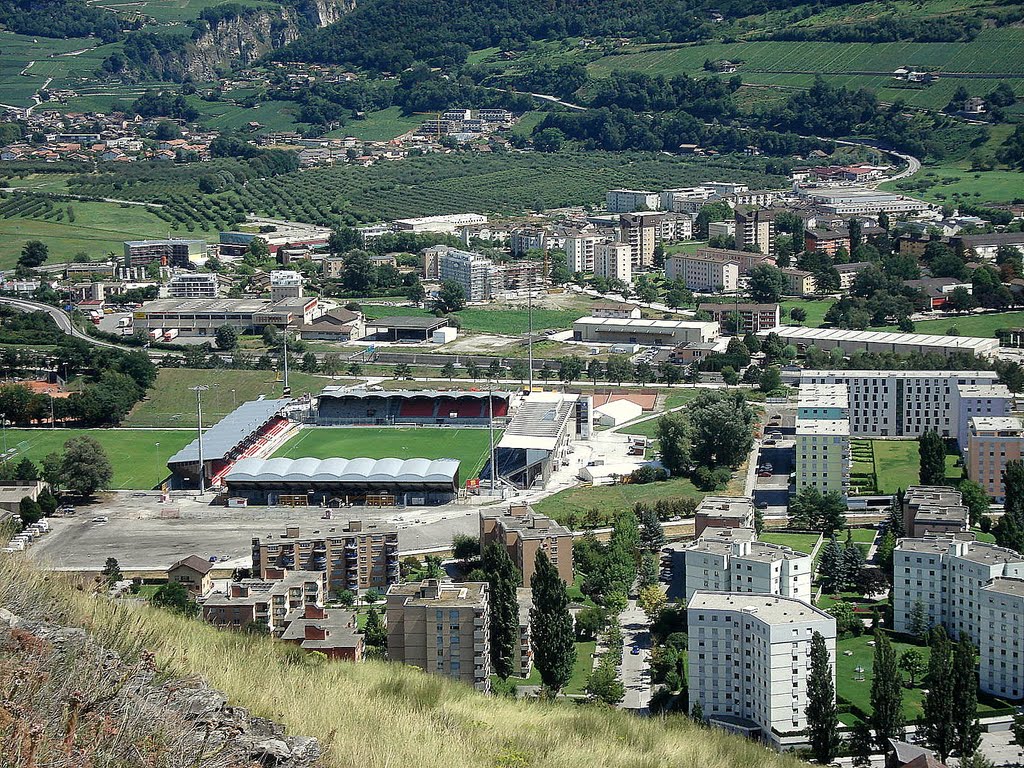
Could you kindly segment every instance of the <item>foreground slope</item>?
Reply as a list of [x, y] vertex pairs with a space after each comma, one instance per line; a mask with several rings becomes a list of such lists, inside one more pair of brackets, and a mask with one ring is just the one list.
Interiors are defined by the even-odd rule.
[[172, 675], [199, 676], [226, 694], [229, 701], [287, 726], [290, 733], [316, 737], [326, 749], [325, 763], [338, 768], [355, 764], [369, 768], [412, 765], [422, 768], [517, 766], [572, 768], [655, 766], [699, 766], [703, 768], [794, 768], [800, 763], [723, 732], [699, 729], [682, 717], [644, 719], [613, 710], [562, 703], [524, 702], [485, 696], [459, 684], [395, 664], [372, 662], [355, 665], [337, 662], [317, 663], [294, 649], [264, 638], [228, 633], [154, 609], [128, 609], [91, 596], [63, 578], [28, 571], [20, 558], [0, 558], [0, 606], [18, 614], [86, 628], [103, 644], [114, 649], [138, 647], [140, 641]]

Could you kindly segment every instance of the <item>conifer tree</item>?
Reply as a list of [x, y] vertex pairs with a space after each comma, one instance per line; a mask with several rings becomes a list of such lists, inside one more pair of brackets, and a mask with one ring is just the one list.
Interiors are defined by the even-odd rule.
[[565, 585], [556, 569], [543, 550], [538, 550], [535, 563], [535, 571], [531, 579], [534, 606], [531, 610], [531, 639], [534, 655], [534, 661], [543, 683], [548, 689], [557, 694], [570, 679], [576, 658], [576, 651], [573, 641], [573, 621], [568, 609], [568, 599]]
[[807, 706], [805, 711], [807, 719], [807, 735], [814, 757], [822, 764], [829, 764], [835, 755], [839, 745], [838, 727], [839, 723], [835, 694], [833, 670], [829, 655], [823, 636], [816, 631], [812, 636], [811, 649], [810, 668], [807, 680]]
[[495, 673], [504, 681], [514, 672], [515, 647], [519, 640], [519, 607], [517, 597], [517, 588], [520, 582], [520, 576], [505, 547], [497, 542], [492, 542], [486, 547], [482, 560], [482, 568], [487, 575], [489, 585], [490, 639], [492, 666]]
[[887, 636], [880, 631], [874, 634], [875, 646], [872, 673], [873, 677], [870, 695], [871, 711], [870, 723], [875, 735], [876, 746], [883, 751], [889, 748], [889, 738], [903, 740], [905, 723], [902, 710], [902, 686], [895, 653]]

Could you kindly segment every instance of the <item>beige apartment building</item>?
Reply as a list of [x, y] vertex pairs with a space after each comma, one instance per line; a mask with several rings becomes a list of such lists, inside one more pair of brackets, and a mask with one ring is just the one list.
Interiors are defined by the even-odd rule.
[[930, 534], [941, 535], [952, 535], [969, 530], [969, 509], [964, 505], [961, 492], [949, 486], [931, 486], [913, 485], [906, 489], [902, 509], [905, 535], [909, 538], [920, 538]]
[[1024, 420], [1018, 417], [984, 417], [974, 416], [969, 423], [967, 453], [966, 459], [969, 477], [980, 484], [986, 491], [991, 499], [998, 503], [1005, 502], [1005, 490], [1003, 474], [1007, 462], [1024, 459]]
[[227, 593], [216, 592], [208, 597], [202, 605], [202, 615], [204, 620], [221, 629], [241, 630], [252, 624], [265, 624], [273, 637], [280, 637], [293, 619], [303, 614], [306, 604], [322, 605], [326, 594], [323, 572], [288, 571], [268, 568], [266, 578], [241, 580], [230, 584]]
[[594, 245], [594, 258], [593, 267], [594, 275], [600, 277], [606, 277], [610, 279], [618, 279], [628, 284], [632, 281], [632, 261], [631, 248], [628, 243], [614, 242], [602, 242]]
[[535, 512], [526, 504], [513, 504], [505, 510], [482, 509], [479, 514], [481, 552], [494, 540], [504, 544], [512, 561], [523, 576], [522, 586], [528, 587], [534, 571], [537, 552], [543, 550], [557, 569], [562, 580], [569, 584], [573, 582], [572, 534], [568, 529], [544, 515]]
[[350, 521], [347, 525], [327, 528], [326, 533], [301, 538], [299, 526], [289, 526], [280, 538], [268, 536], [265, 540], [257, 538], [252, 539], [253, 573], [265, 579], [268, 570], [282, 568], [326, 573], [327, 590], [332, 597], [345, 590], [356, 592], [373, 588], [382, 591], [399, 580], [398, 533], [393, 526], [363, 525], [361, 521]]
[[428, 673], [448, 676], [469, 684], [480, 691], [489, 692], [491, 671], [489, 625], [488, 586], [486, 582], [453, 583], [436, 579], [427, 579], [420, 583], [394, 584], [388, 589], [386, 607], [388, 630], [388, 655], [391, 660], [418, 667]]

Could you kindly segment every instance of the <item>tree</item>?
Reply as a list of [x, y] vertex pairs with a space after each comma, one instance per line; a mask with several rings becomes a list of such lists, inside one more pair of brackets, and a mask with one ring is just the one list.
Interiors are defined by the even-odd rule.
[[18, 260], [18, 266], [29, 269], [33, 269], [42, 265], [48, 258], [48, 248], [43, 242], [36, 240], [25, 242]]
[[480, 555], [480, 540], [478, 536], [473, 536], [465, 534], [454, 534], [452, 542], [453, 557], [465, 563], [474, 559]]
[[485, 549], [482, 559], [482, 568], [487, 575], [489, 588], [490, 626], [491, 635], [490, 640], [492, 664], [495, 674], [505, 681], [514, 671], [515, 648], [519, 641], [519, 607], [517, 597], [517, 588], [520, 582], [520, 576], [511, 559], [505, 546], [497, 542], [491, 542]]
[[56, 452], [52, 452], [44, 456], [42, 463], [42, 477], [49, 486], [56, 489], [62, 488], [63, 472], [63, 460], [61, 455]]
[[190, 597], [187, 587], [179, 582], [169, 582], [159, 587], [153, 595], [151, 602], [155, 605], [190, 618], [198, 615], [200, 606]]
[[453, 361], [449, 360], [442, 366], [441, 371], [441, 375], [451, 380], [456, 374], [456, 369], [455, 365]]
[[570, 679], [576, 658], [576, 651], [573, 641], [573, 621], [568, 609], [568, 599], [565, 585], [556, 569], [543, 550], [538, 550], [535, 562], [535, 570], [531, 580], [534, 606], [531, 610], [531, 642], [534, 653], [535, 665], [545, 686], [557, 694]]
[[369, 646], [379, 649], [385, 649], [387, 645], [387, 630], [376, 607], [371, 607], [367, 614], [367, 619], [364, 628], [364, 642]]
[[857, 720], [853, 728], [850, 739], [850, 750], [853, 756], [853, 765], [859, 768], [868, 768], [871, 764], [871, 757], [874, 750], [874, 742], [870, 726], [862, 720]]
[[835, 531], [844, 527], [846, 523], [845, 514], [846, 506], [839, 494], [835, 492], [822, 493], [819, 489], [813, 486], [804, 486], [796, 495], [790, 505], [789, 512], [792, 526], [813, 530], [817, 530], [826, 535], [832, 535]]
[[474, 380], [480, 378], [482, 369], [472, 358], [466, 365], [466, 371], [467, 377]]
[[604, 373], [604, 368], [600, 360], [590, 360], [587, 365], [586, 372], [587, 378], [592, 382], [596, 382], [600, 381]]
[[647, 586], [641, 589], [638, 596], [638, 604], [647, 617], [649, 622], [653, 624], [657, 621], [666, 604], [666, 596], [661, 587], [656, 584]]
[[835, 697], [833, 669], [823, 635], [815, 631], [812, 636], [811, 645], [810, 667], [807, 679], [807, 706], [805, 710], [807, 721], [807, 735], [812, 754], [819, 763], [826, 764], [831, 762], [838, 748], [840, 741], [838, 733], [839, 723]]
[[44, 487], [40, 492], [36, 500], [44, 516], [48, 517], [54, 514], [58, 506], [58, 501], [50, 491], [48, 487]]
[[641, 546], [649, 552], [656, 552], [664, 545], [665, 539], [663, 527], [654, 508], [648, 505], [640, 504], [637, 510], [637, 515], [639, 519], [639, 534]]
[[942, 439], [935, 430], [927, 430], [918, 437], [920, 462], [919, 478], [922, 485], [942, 485], [945, 480], [945, 447]]
[[584, 368], [583, 360], [577, 356], [571, 356], [560, 359], [559, 379], [564, 382], [571, 383], [576, 380], [582, 375]]
[[782, 381], [779, 369], [775, 366], [770, 366], [765, 368], [761, 374], [758, 384], [759, 390], [767, 394], [782, 388]]
[[961, 637], [960, 641], [954, 646], [952, 664], [953, 714], [954, 750], [961, 758], [961, 766], [965, 757], [975, 754], [981, 742], [981, 728], [977, 717], [978, 695], [978, 674], [974, 648], [967, 637]]
[[753, 444], [753, 430], [756, 417], [742, 392], [711, 391], [701, 393], [690, 405], [688, 413], [694, 463], [708, 467], [721, 466], [735, 468], [748, 456]]
[[423, 284], [418, 280], [408, 286], [406, 293], [406, 298], [414, 304], [418, 305], [423, 302], [426, 295]]
[[614, 381], [620, 385], [624, 380], [629, 380], [634, 371], [633, 366], [627, 357], [620, 355], [614, 355], [609, 357], [606, 363], [606, 378], [610, 381]]
[[600, 607], [592, 606], [582, 609], [576, 616], [575, 625], [576, 635], [578, 640], [583, 641], [593, 640], [606, 624], [606, 619], [604, 611]]
[[37, 522], [43, 518], [43, 513], [38, 503], [29, 496], [24, 496], [19, 503], [19, 516], [24, 526], [30, 526]]
[[15, 477], [18, 483], [28, 484], [35, 483], [39, 478], [38, 470], [33, 462], [28, 457], [24, 457], [18, 463], [15, 469]]
[[405, 379], [410, 377], [412, 373], [411, 367], [406, 363], [400, 363], [395, 366], [393, 373], [395, 379]]
[[870, 695], [870, 723], [875, 734], [876, 746], [883, 751], [889, 748], [889, 738], [904, 740], [904, 720], [902, 708], [902, 688], [895, 653], [887, 636], [880, 631], [876, 631], [874, 638], [875, 646], [872, 672], [873, 676]]
[[993, 529], [998, 545], [1014, 549], [1019, 552], [1024, 551], [1024, 462], [1016, 460], [1006, 462], [1003, 472], [1004, 490], [1005, 497], [1004, 504], [1004, 514]]
[[459, 311], [465, 308], [467, 303], [465, 292], [461, 284], [451, 280], [446, 280], [441, 285], [441, 287], [432, 307], [435, 312], [446, 314]]
[[790, 318], [796, 322], [801, 323], [805, 321], [807, 317], [807, 313], [805, 309], [801, 307], [792, 307], [789, 311]]
[[986, 491], [980, 484], [974, 481], [965, 479], [960, 482], [958, 488], [962, 495], [964, 505], [968, 507], [971, 525], [977, 525], [983, 516], [990, 512], [990, 500]]
[[967, 757], [962, 757], [959, 762], [959, 768], [995, 768], [995, 764], [980, 751], [976, 751]]
[[672, 412], [666, 414], [659, 419], [657, 425], [657, 436], [659, 441], [662, 464], [674, 475], [686, 475], [690, 473], [692, 446], [688, 421], [682, 412]]
[[301, 365], [301, 369], [303, 372], [312, 374], [318, 372], [320, 367], [317, 359], [315, 353], [311, 352], [306, 352], [303, 356]]
[[860, 573], [865, 566], [865, 557], [863, 552], [856, 542], [851, 540], [851, 534], [848, 528], [847, 535], [847, 540], [843, 548], [842, 557], [842, 569], [843, 589], [850, 589], [856, 587]]
[[931, 627], [931, 621], [926, 606], [922, 600], [918, 599], [914, 601], [908, 614], [907, 627], [908, 633], [912, 635], [921, 641], [926, 637]]
[[351, 590], [343, 589], [338, 592], [336, 598], [338, 604], [347, 609], [351, 609], [355, 605], [356, 599], [356, 595]]
[[93, 438], [85, 436], [71, 438], [64, 443], [63, 457], [61, 461], [61, 477], [63, 487], [75, 490], [87, 498], [97, 491], [108, 487], [113, 477], [112, 466], [102, 446]]
[[834, 533], [824, 545], [818, 571], [824, 591], [833, 593], [842, 591], [845, 581], [843, 570], [843, 555], [842, 550]]
[[215, 333], [215, 340], [216, 344], [219, 349], [228, 351], [233, 350], [238, 346], [238, 334], [234, 327], [225, 324], [218, 327]]
[[112, 587], [114, 584], [122, 579], [122, 574], [117, 559], [113, 557], [107, 557], [101, 573], [108, 585]]
[[591, 674], [588, 679], [586, 690], [592, 701], [603, 703], [610, 706], [617, 704], [623, 700], [625, 692], [623, 683], [619, 680], [614, 665], [601, 663]]
[[[357, 362], [352, 362], [347, 367], [347, 372], [350, 376], [357, 377], [362, 374], [362, 366]], [[324, 362], [324, 368], [326, 373], [327, 359], [331, 355], [326, 355]]]
[[510, 361], [508, 368], [508, 373], [509, 377], [522, 382], [529, 377], [529, 369], [527, 361], [519, 359], [514, 359]]
[[258, 237], [254, 237], [247, 247], [247, 251], [243, 259], [248, 265], [257, 266], [271, 257], [268, 243], [265, 239]]
[[533, 135], [533, 143], [536, 150], [542, 152], [550, 153], [559, 151], [563, 146], [565, 139], [565, 134], [557, 128], [544, 128]]
[[758, 303], [771, 303], [778, 302], [784, 293], [787, 284], [785, 276], [779, 268], [766, 264], [761, 264], [752, 268], [748, 274], [748, 292], [752, 300]]
[[944, 628], [939, 625], [932, 630], [931, 651], [928, 667], [928, 689], [923, 700], [923, 729], [927, 745], [937, 753], [940, 762], [945, 763], [953, 749], [955, 737], [953, 722], [954, 701], [952, 679], [952, 655], [949, 641]]
[[927, 668], [920, 652], [911, 649], [904, 652], [899, 658], [899, 668], [910, 676], [909, 687], [914, 688], [917, 679]]
[[1024, 712], [1015, 715], [1011, 727], [1011, 731], [1013, 734], [1015, 744], [1023, 748], [1024, 748]]

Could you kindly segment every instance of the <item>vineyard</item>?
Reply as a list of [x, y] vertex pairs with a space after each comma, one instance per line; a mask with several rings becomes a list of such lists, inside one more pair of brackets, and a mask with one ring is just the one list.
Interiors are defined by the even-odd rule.
[[[782, 178], [763, 175], [763, 163], [738, 158], [684, 159], [648, 154], [614, 154], [590, 152], [553, 154], [513, 153], [495, 156], [435, 155], [376, 165], [368, 168], [343, 166], [285, 174], [269, 180], [239, 178], [239, 167], [232, 161], [216, 161], [195, 166], [161, 167], [150, 173], [142, 169], [69, 178], [68, 187], [78, 194], [156, 202], [166, 207], [154, 211], [175, 233], [231, 228], [248, 213], [285, 217], [334, 227], [395, 218], [472, 211], [508, 213], [531, 209], [600, 203], [607, 189], [623, 186], [687, 186], [709, 178], [724, 177], [758, 186], [783, 183]], [[213, 177], [220, 192], [202, 195], [196, 186], [201, 177]]]

